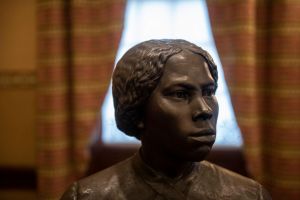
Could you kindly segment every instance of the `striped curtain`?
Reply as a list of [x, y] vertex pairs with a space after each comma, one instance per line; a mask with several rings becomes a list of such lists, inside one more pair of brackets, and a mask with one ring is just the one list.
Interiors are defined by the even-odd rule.
[[244, 138], [244, 150], [247, 162], [248, 170], [253, 177], [265, 185], [274, 199], [286, 199], [293, 200], [300, 199], [300, 104], [299, 100], [300, 94], [300, 1], [292, 0], [278, 0], [274, 1], [264, 0], [209, 0], [207, 2], [214, 36], [217, 48], [219, 52], [225, 75], [229, 88], [236, 116]]
[[123, 18], [125, 7], [125, 0], [74, 0], [70, 1], [58, 0], [39, 0], [37, 4], [38, 38], [38, 106], [37, 110], [38, 114], [37, 157], [38, 191], [39, 199], [58, 199], [69, 184], [77, 178], [84, 174], [89, 159], [88, 148], [92, 130], [99, 119], [99, 110], [108, 87], [123, 26]]

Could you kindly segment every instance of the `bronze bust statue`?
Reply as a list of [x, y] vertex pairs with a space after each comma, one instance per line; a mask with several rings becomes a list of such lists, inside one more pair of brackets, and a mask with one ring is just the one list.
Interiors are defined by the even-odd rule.
[[151, 199], [232, 199], [240, 200], [255, 199], [271, 199], [268, 194], [260, 184], [252, 180], [203, 160], [211, 149], [216, 137], [216, 127], [218, 112], [218, 104], [215, 95], [218, 77], [217, 68], [210, 55], [203, 49], [184, 40], [151, 40], [139, 44], [130, 49], [118, 62], [113, 74], [113, 94], [117, 127], [126, 134], [141, 140], [141, 147], [138, 153], [124, 161], [104, 170], [76, 182], [66, 191], [61, 199], [128, 199], [132, 200]]

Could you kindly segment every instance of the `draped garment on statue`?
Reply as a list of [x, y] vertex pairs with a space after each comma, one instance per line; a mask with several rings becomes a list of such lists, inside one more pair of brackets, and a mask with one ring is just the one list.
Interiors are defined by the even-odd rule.
[[227, 200], [238, 200], [271, 199], [265, 189], [258, 183], [252, 180], [220, 167], [206, 161], [202, 161], [195, 164], [188, 174], [176, 179], [166, 177], [152, 169], [142, 161], [138, 153], [132, 157], [113, 166], [72, 184], [64, 194], [61, 200], [75, 199], [82, 200], [86, 199], [129, 200], [181, 200], [185, 199], [196, 200], [214, 200], [218, 199]]

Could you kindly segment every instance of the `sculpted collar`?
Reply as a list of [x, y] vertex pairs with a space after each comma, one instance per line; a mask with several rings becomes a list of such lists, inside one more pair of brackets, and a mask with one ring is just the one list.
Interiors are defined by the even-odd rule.
[[142, 159], [139, 152], [133, 157], [133, 169], [146, 185], [147, 185], [155, 192], [167, 199], [186, 199], [186, 196], [190, 187], [193, 183], [193, 180], [198, 176], [202, 174], [197, 170], [199, 166], [200, 167], [198, 163], [196, 163], [188, 170], [179, 177], [175, 179], [170, 178], [158, 172], [146, 164]]

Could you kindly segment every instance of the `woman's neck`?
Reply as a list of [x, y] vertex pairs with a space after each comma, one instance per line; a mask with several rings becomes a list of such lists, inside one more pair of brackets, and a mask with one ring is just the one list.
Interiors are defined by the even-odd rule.
[[194, 162], [186, 161], [180, 160], [182, 159], [177, 159], [170, 155], [169, 155], [165, 152], [159, 152], [154, 148], [152, 147], [151, 149], [146, 146], [142, 145], [142, 146], [140, 150], [140, 155], [142, 159], [145, 163], [156, 171], [162, 174], [167, 177], [174, 179], [178, 179], [188, 174], [192, 171], [194, 164]]

